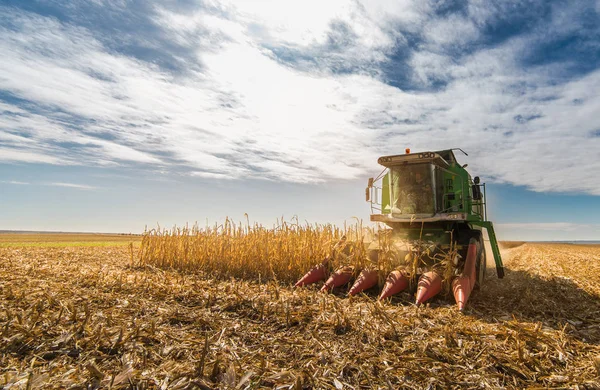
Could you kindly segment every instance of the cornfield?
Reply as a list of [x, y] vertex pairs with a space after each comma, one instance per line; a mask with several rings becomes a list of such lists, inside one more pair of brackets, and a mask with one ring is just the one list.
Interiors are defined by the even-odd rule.
[[[421, 239], [413, 243], [417, 249], [398, 251], [402, 245], [393, 238], [389, 229], [370, 228], [363, 227], [360, 221], [342, 228], [329, 224], [300, 224], [296, 221], [291, 223], [281, 220], [271, 229], [258, 224], [236, 224], [227, 218], [224, 224], [201, 228], [197, 225], [168, 229], [145, 230], [136, 261], [132, 249], [131, 256], [132, 265], [201, 273], [211, 278], [221, 279], [234, 278], [261, 282], [274, 280], [285, 284], [296, 281], [315, 265], [325, 265], [329, 274], [342, 267], [351, 271], [353, 280], [365, 269], [376, 270], [379, 276], [379, 288], [384, 284], [385, 276], [395, 269], [400, 269], [411, 277], [411, 283], [416, 283], [416, 275], [421, 273], [435, 243]], [[456, 260], [459, 251], [453, 247], [430, 256], [437, 262], [436, 269], [443, 276], [446, 294], [450, 291], [450, 282], [458, 270]], [[368, 247], [373, 243], [378, 250], [369, 252]]]
[[324, 225], [291, 223], [280, 221], [274, 228], [266, 228], [258, 224], [235, 224], [228, 218], [224, 224], [201, 228], [197, 226], [168, 229], [153, 229], [145, 232], [139, 252], [137, 265], [203, 272], [217, 278], [235, 277], [242, 279], [292, 281], [296, 280], [315, 264], [327, 259], [330, 266], [353, 265], [357, 269], [362, 268], [368, 260], [366, 255], [365, 238], [370, 239], [374, 234], [372, 229], [363, 228], [360, 222], [342, 228], [329, 224]]

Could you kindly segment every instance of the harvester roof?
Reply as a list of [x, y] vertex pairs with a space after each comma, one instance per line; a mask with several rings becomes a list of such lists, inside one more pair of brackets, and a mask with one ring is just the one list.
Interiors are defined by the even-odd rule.
[[410, 153], [395, 155], [383, 156], [378, 159], [378, 163], [386, 167], [394, 166], [413, 163], [434, 162], [442, 166], [448, 166], [457, 163], [455, 156], [452, 149], [428, 152]]

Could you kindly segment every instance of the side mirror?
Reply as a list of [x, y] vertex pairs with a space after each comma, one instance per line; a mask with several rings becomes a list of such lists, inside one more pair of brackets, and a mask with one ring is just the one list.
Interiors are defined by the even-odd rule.
[[371, 201], [370, 200], [370, 187], [367, 187], [365, 191], [365, 197], [367, 202]]
[[368, 179], [368, 188], [374, 187], [373, 186], [374, 180], [372, 177]]
[[473, 180], [474, 184], [478, 184], [477, 185], [480, 183], [480, 179], [477, 175]]

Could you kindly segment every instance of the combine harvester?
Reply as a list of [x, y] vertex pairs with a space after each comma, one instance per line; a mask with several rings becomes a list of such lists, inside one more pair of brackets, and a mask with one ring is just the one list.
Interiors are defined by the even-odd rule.
[[[453, 151], [458, 149], [418, 153], [410, 153], [410, 149], [406, 149], [406, 154], [380, 157], [377, 162], [385, 168], [378, 177], [370, 179], [366, 191], [366, 200], [371, 203], [371, 221], [382, 223], [390, 227], [379, 234], [387, 235], [390, 244], [384, 252], [381, 239], [366, 242], [368, 256], [373, 266], [358, 270], [350, 265], [345, 265], [330, 273], [330, 257], [315, 267], [296, 283], [297, 287], [327, 279], [321, 291], [327, 291], [348, 284], [354, 275], [359, 274], [349, 291], [349, 295], [354, 295], [379, 284], [382, 268], [380, 262], [386, 251], [388, 259], [391, 246], [394, 270], [387, 276], [379, 300], [384, 299], [407, 289], [416, 287], [416, 304], [420, 305], [440, 293], [445, 282], [451, 288], [459, 310], [463, 310], [473, 290], [479, 287], [485, 278], [486, 258], [482, 229], [487, 229], [499, 279], [504, 277], [504, 270], [492, 222], [486, 220], [485, 184], [480, 183], [479, 177], [471, 178], [464, 165], [458, 163]], [[334, 252], [345, 248], [345, 236], [334, 248]]]

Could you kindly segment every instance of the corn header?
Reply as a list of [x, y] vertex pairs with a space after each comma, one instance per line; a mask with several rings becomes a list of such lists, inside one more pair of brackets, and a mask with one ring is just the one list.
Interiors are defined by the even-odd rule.
[[[408, 148], [405, 154], [380, 157], [377, 162], [385, 168], [377, 178], [370, 178], [366, 190], [366, 199], [371, 205], [370, 220], [387, 226], [378, 234], [386, 236], [386, 249], [382, 247], [381, 237], [364, 241], [367, 265], [359, 270], [347, 264], [333, 270], [328, 258], [316, 266], [295, 284], [299, 287], [326, 279], [322, 291], [329, 291], [347, 284], [356, 278], [348, 293], [354, 295], [378, 285], [384, 285], [378, 299], [385, 299], [405, 290], [415, 291], [415, 301], [418, 306], [439, 294], [445, 285], [451, 290], [458, 307], [462, 311], [473, 290], [478, 289], [484, 281], [486, 272], [486, 253], [482, 231], [487, 230], [498, 278], [504, 278], [504, 270], [492, 222], [487, 220], [485, 184], [481, 183], [478, 177], [472, 178], [463, 165], [459, 164], [454, 153], [454, 149], [431, 152], [411, 153]], [[392, 261], [392, 270], [387, 276], [381, 275], [383, 267], [379, 264], [384, 256]], [[334, 246], [334, 252], [343, 253], [345, 247], [345, 237]]]

